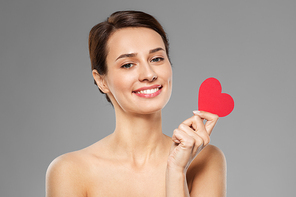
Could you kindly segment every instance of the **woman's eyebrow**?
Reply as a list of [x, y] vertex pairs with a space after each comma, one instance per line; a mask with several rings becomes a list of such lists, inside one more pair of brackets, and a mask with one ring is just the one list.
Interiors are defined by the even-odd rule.
[[127, 54], [123, 54], [119, 56], [116, 60], [116, 61], [121, 58], [128, 57], [134, 57], [138, 54], [136, 53], [131, 53]]
[[[116, 61], [121, 58], [130, 57], [134, 57], [138, 54], [136, 53], [130, 53], [126, 54], [123, 54], [119, 56], [116, 60]], [[164, 49], [160, 47], [157, 48], [153, 49], [152, 48], [149, 52], [149, 54], [154, 53], [158, 51], [162, 51], [160, 50], [164, 51]]]
[[149, 51], [150, 55], [152, 53], [154, 53], [161, 50], [164, 51], [164, 49], [160, 47], [153, 49]]

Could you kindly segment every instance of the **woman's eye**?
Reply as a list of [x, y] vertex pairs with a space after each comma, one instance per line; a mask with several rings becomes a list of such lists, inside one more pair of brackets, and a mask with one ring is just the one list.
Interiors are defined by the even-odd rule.
[[129, 63], [125, 64], [122, 66], [120, 67], [125, 68], [130, 68], [134, 65], [132, 63]]
[[158, 57], [153, 59], [152, 58], [151, 62], [159, 62], [164, 60], [164, 58]]

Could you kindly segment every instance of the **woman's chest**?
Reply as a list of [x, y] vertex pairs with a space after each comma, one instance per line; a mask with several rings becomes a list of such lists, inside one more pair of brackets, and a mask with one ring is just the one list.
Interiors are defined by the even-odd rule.
[[87, 189], [88, 197], [98, 197], [102, 196], [115, 197], [119, 196], [122, 197], [126, 196], [131, 197], [135, 196], [136, 197], [140, 196], [143, 197], [165, 197], [165, 174], [166, 168], [164, 167], [153, 168], [138, 170], [132, 170], [127, 168], [121, 167], [114, 168], [105, 166], [104, 170], [100, 170], [95, 173], [90, 177], [89, 182]]

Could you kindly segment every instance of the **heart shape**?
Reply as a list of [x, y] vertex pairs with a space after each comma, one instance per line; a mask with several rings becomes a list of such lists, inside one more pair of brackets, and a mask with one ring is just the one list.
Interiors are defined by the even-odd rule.
[[215, 78], [211, 77], [211, 78], [206, 79], [201, 85], [199, 89], [198, 100], [198, 110], [202, 111], [206, 111], [211, 113], [216, 114], [220, 117], [224, 117], [230, 114], [234, 108], [234, 101], [232, 97], [228, 94], [224, 93], [222, 93], [222, 87], [219, 81]]

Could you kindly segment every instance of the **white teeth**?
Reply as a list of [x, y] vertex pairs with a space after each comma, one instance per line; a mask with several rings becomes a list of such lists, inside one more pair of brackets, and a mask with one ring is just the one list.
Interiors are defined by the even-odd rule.
[[152, 89], [142, 90], [136, 93], [141, 94], [152, 94], [158, 91], [160, 89], [158, 88], [154, 88], [156, 89]]

